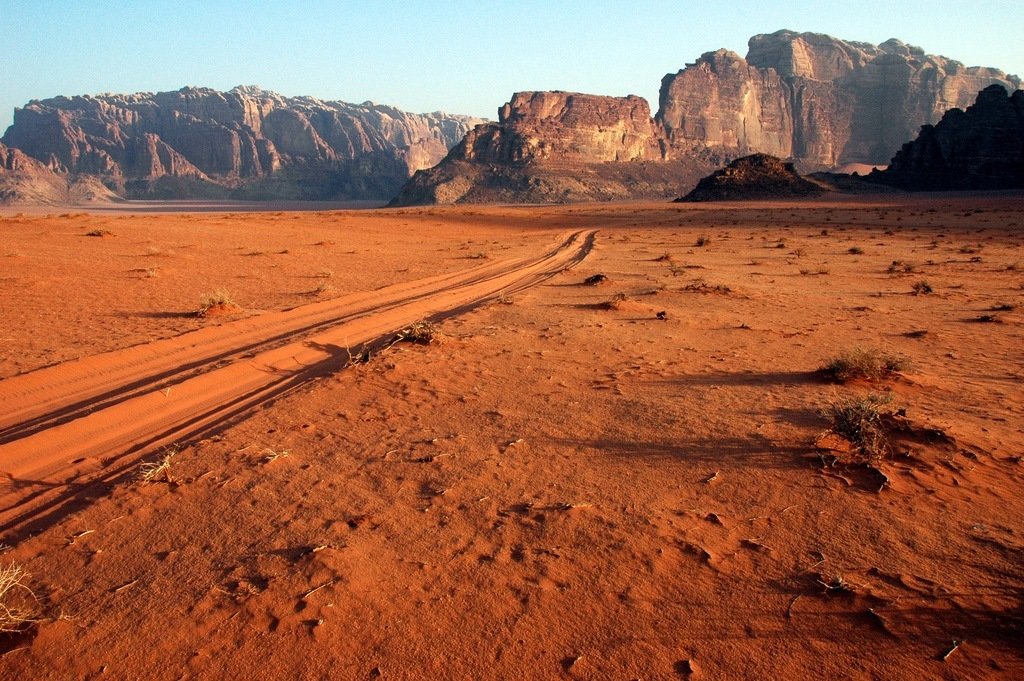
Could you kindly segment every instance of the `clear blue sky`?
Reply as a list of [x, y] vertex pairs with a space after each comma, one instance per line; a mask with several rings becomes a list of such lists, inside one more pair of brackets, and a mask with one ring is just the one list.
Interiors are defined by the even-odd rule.
[[287, 2], [111, 0], [0, 0], [0, 133], [11, 123], [14, 106], [57, 95], [173, 90], [188, 85], [228, 89], [239, 84], [255, 84], [285, 95], [309, 95], [352, 102], [374, 101], [417, 112], [440, 110], [491, 118], [514, 91], [556, 89], [614, 95], [636, 94], [647, 98], [655, 111], [661, 76], [676, 71], [706, 51], [724, 47], [745, 55], [748, 37], [784, 28], [826, 33], [845, 39], [879, 43], [893, 36], [971, 65], [994, 66], [1024, 77], [1024, 0], [927, 1], [893, 0], [812, 1], [734, 0], [611, 2], [421, 0], [328, 2], [315, 0]]

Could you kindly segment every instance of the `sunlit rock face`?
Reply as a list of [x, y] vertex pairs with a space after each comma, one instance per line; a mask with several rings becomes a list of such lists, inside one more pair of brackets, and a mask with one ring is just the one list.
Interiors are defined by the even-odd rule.
[[995, 83], [1014, 90], [1020, 86], [1019, 79], [992, 68], [970, 67], [945, 57], [926, 55], [922, 50], [893, 39], [879, 45], [850, 42], [824, 35], [781, 31], [751, 38], [746, 59], [726, 50], [707, 53], [684, 69], [663, 79], [657, 120], [677, 154], [691, 144], [723, 147], [738, 155], [760, 152], [791, 159], [804, 169], [832, 168], [850, 163], [885, 164], [899, 146], [913, 137], [922, 124], [935, 123], [949, 108], [969, 106], [979, 91]]
[[928, 55], [895, 39], [878, 45], [846, 41], [818, 34], [781, 31], [751, 38], [746, 58], [727, 50], [709, 52], [676, 73], [663, 77], [657, 114], [651, 119], [646, 101], [634, 96], [612, 97], [562, 92], [518, 92], [498, 111], [498, 121], [472, 129], [438, 166], [417, 173], [393, 201], [397, 204], [504, 201], [539, 202], [674, 197], [687, 193], [700, 177], [738, 157], [761, 153], [789, 161], [802, 173], [851, 165], [885, 165], [900, 146], [916, 134], [921, 125], [937, 121], [949, 108], [969, 106], [979, 90], [994, 84], [1016, 89], [1019, 79], [992, 68], [968, 68], [951, 59]]
[[32, 102], [15, 111], [14, 123], [3, 137], [5, 143], [65, 174], [94, 174], [115, 190], [128, 195], [179, 194], [178, 199], [196, 194], [236, 194], [251, 198], [353, 198], [389, 198], [414, 171], [436, 164], [481, 119], [440, 113], [412, 114], [386, 106], [323, 101], [308, 97], [288, 98], [252, 87], [239, 87], [227, 92], [201, 88], [184, 88], [174, 92], [65, 97]]

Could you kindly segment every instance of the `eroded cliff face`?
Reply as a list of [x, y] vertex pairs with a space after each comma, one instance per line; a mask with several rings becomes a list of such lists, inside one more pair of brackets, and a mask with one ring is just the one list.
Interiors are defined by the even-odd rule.
[[499, 121], [473, 129], [437, 167], [418, 172], [395, 199], [395, 204], [495, 201], [562, 201], [668, 197], [686, 193], [700, 176], [738, 157], [759, 153], [787, 159], [803, 172], [838, 168], [847, 164], [885, 165], [893, 153], [924, 124], [938, 120], [948, 108], [968, 106], [979, 90], [994, 84], [1018, 88], [1019, 79], [992, 68], [967, 68], [952, 59], [927, 55], [920, 49], [892, 39], [880, 45], [846, 41], [819, 34], [783, 31], [751, 37], [746, 59], [725, 49], [707, 53], [685, 68], [663, 78], [657, 115], [651, 120], [647, 102], [637, 97], [606, 97], [563, 92], [519, 92], [499, 110]]
[[689, 145], [716, 145], [737, 155], [759, 152], [792, 159], [805, 169], [834, 168], [848, 163], [885, 164], [900, 144], [912, 138], [922, 124], [934, 123], [951, 107], [967, 107], [981, 89], [996, 83], [1013, 90], [1020, 86], [1019, 79], [992, 68], [971, 67], [944, 57], [931, 55], [894, 39], [878, 45], [846, 41], [819, 34], [783, 31], [751, 37], [746, 59], [725, 50], [705, 54], [693, 64], [663, 79], [657, 119], [675, 152], [683, 154]]
[[24, 204], [33, 205], [83, 203], [94, 201], [107, 201], [115, 197], [92, 175], [70, 176], [60, 173], [17, 149], [10, 148], [0, 142], [0, 204]]
[[417, 172], [392, 202], [392, 206], [431, 203], [478, 203], [501, 202], [538, 203], [671, 197], [678, 193], [680, 185], [695, 181], [722, 160], [704, 149], [670, 160], [661, 133], [651, 117], [648, 102], [637, 96], [613, 97], [556, 91], [515, 93], [498, 111], [498, 122], [477, 126], [435, 167]]
[[637, 96], [614, 97], [557, 92], [518, 92], [499, 111], [499, 123], [477, 127], [455, 151], [455, 155], [465, 160], [487, 163], [518, 163], [539, 162], [568, 165], [579, 163], [663, 159], [647, 101]]
[[[15, 112], [14, 124], [6, 131], [2, 141], [65, 174], [93, 174], [123, 194], [143, 196], [155, 193], [191, 195], [240, 192], [248, 198], [337, 198], [388, 199], [414, 171], [436, 164], [480, 119], [439, 113], [419, 115], [369, 103], [326, 102], [307, 97], [287, 98], [252, 87], [238, 87], [226, 93], [198, 87], [153, 94], [62, 97], [32, 102]], [[318, 179], [312, 184], [299, 181], [316, 173]]]
[[1001, 85], [992, 85], [979, 93], [974, 104], [964, 110], [957, 108], [949, 110], [936, 125], [924, 125], [915, 140], [904, 145], [893, 158], [888, 169], [868, 176], [871, 180], [910, 190], [1003, 189], [1024, 187], [1024, 91], [1018, 90], [1009, 95]]

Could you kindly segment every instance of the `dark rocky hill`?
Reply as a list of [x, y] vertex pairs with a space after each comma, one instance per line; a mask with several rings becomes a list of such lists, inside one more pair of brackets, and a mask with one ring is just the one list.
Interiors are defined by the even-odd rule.
[[763, 199], [782, 199], [821, 195], [825, 191], [821, 186], [802, 177], [792, 164], [766, 154], [755, 154], [735, 160], [725, 167], [700, 180], [695, 188], [684, 197], [677, 199], [678, 202], [691, 202]]
[[1018, 90], [1009, 95], [1001, 85], [992, 85], [980, 92], [974, 104], [965, 110], [955, 108], [948, 111], [936, 125], [924, 125], [915, 140], [904, 145], [896, 154], [887, 170], [874, 172], [866, 179], [907, 190], [1007, 189], [1024, 187], [1024, 91]]

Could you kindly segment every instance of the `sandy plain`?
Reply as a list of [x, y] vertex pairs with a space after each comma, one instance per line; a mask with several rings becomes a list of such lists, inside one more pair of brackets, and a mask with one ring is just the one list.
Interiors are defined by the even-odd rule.
[[[9, 678], [673, 679], [678, 678], [1019, 678], [1024, 675], [1024, 316], [1024, 196], [865, 197], [811, 202], [706, 205], [623, 204], [342, 211], [6, 214], [0, 218], [0, 435], [2, 565], [18, 564], [38, 601], [39, 622], [0, 641], [0, 677]], [[890, 395], [905, 417], [891, 456], [866, 467], [820, 446], [830, 402], [872, 392]], [[816, 369], [854, 346], [905, 356], [909, 367], [886, 380], [831, 384]], [[445, 337], [430, 345], [397, 344], [365, 362], [344, 366], [363, 338], [398, 329], [413, 317], [434, 317]], [[191, 401], [172, 419], [159, 410], [201, 380], [214, 408], [202, 420]], [[206, 319], [195, 316], [202, 293], [227, 288], [241, 311]], [[12, 464], [35, 441], [63, 429], [67, 435], [42, 455], [49, 465]], [[258, 374], [287, 378], [287, 389], [218, 394]], [[143, 482], [139, 466], [172, 453], [169, 475]], [[134, 436], [128, 425], [160, 412], [152, 431]], [[105, 439], [77, 429], [92, 422]]]

